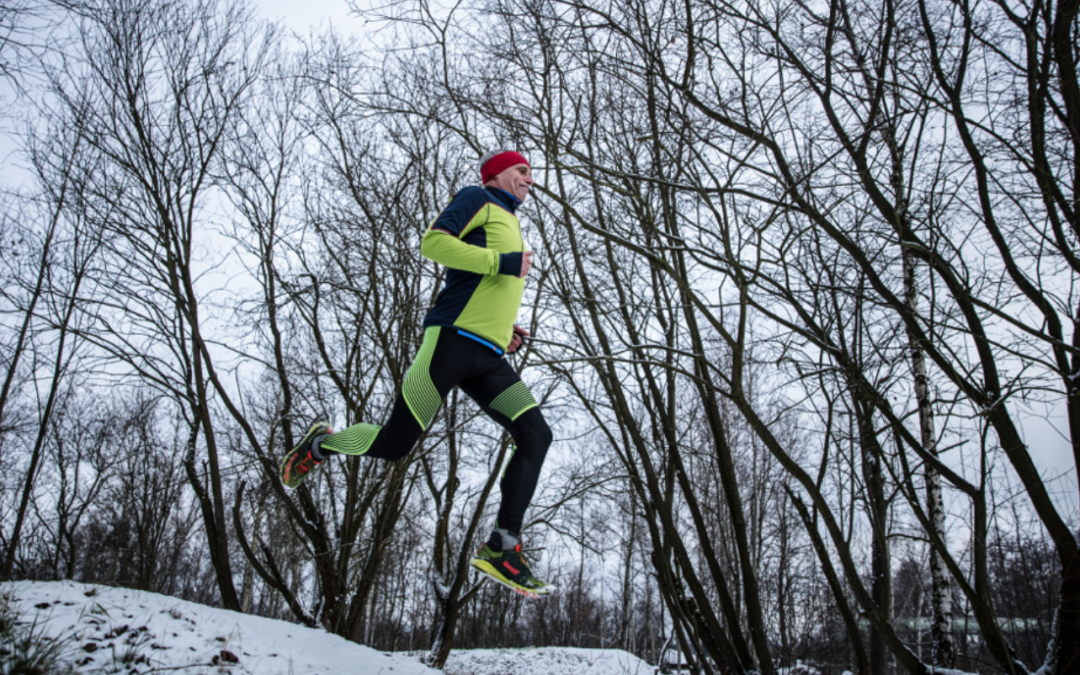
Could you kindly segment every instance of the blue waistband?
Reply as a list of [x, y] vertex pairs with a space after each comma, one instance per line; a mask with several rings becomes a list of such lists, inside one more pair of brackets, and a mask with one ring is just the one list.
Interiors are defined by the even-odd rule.
[[471, 333], [462, 329], [457, 329], [458, 334], [475, 341], [494, 350], [500, 356], [504, 354], [503, 350], [488, 340]]

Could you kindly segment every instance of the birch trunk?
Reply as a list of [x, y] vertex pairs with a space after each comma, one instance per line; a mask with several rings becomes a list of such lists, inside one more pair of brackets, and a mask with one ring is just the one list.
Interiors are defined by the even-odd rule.
[[[955, 650], [952, 637], [952, 602], [950, 577], [941, 554], [935, 545], [930, 546], [930, 563], [932, 591], [931, 662], [935, 667], [952, 668], [955, 664]], [[921, 444], [927, 452], [936, 454], [936, 438], [932, 408], [930, 400], [925, 357], [917, 341], [909, 338], [915, 394], [917, 402]], [[927, 496], [927, 511], [932, 528], [941, 542], [946, 542], [945, 523], [941, 476], [932, 466], [927, 465], [924, 473]], [[902, 254], [904, 285], [907, 304], [912, 312], [916, 312], [918, 299], [916, 285], [914, 260], [910, 251], [906, 248]]]

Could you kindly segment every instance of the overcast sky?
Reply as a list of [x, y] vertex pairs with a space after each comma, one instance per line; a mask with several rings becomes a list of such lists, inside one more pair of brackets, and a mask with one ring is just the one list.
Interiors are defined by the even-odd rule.
[[[1038, 408], [1028, 411], [1022, 423], [1024, 435], [1034, 459], [1046, 477], [1063, 474], [1062, 478], [1051, 484], [1050, 488], [1055, 500], [1073, 518], [1080, 509], [1076, 488], [1075, 467], [1068, 439], [1068, 429], [1063, 406], [1059, 405], [1049, 410]], [[351, 15], [348, 0], [253, 0], [255, 8], [262, 18], [281, 21], [285, 28], [300, 35], [307, 35], [312, 27], [330, 24], [341, 34], [360, 33], [363, 29], [363, 21]], [[18, 186], [21, 173], [21, 158], [13, 154], [15, 147], [12, 139], [4, 135], [0, 128], [0, 173], [5, 187]], [[6, 84], [0, 80], [0, 101], [4, 101]], [[367, 5], [372, 0], [357, 0]]]
[[346, 34], [355, 31], [360, 22], [357, 18], [349, 16], [349, 6], [346, 0], [254, 0], [254, 4], [264, 18], [274, 20], [280, 19], [287, 28], [302, 35], [307, 33], [310, 27], [320, 25], [325, 21], [330, 21], [335, 28]]

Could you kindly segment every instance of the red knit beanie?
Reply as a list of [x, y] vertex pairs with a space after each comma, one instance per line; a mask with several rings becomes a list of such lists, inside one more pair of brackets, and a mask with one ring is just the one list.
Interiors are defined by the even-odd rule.
[[481, 169], [481, 183], [485, 184], [492, 179], [508, 168], [519, 164], [523, 164], [531, 166], [528, 160], [522, 155], [513, 151], [503, 151], [496, 154], [482, 164]]

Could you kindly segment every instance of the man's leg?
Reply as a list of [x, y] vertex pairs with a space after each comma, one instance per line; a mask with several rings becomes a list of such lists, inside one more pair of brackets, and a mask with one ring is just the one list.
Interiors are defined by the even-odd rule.
[[332, 454], [363, 455], [396, 461], [407, 455], [433, 419], [444, 397], [468, 371], [463, 368], [471, 362], [454, 353], [457, 346], [453, 340], [455, 336], [444, 329], [433, 327], [425, 331], [424, 340], [405, 378], [402, 389], [396, 397], [390, 417], [384, 426], [360, 422], [336, 433], [327, 433], [326, 424], [317, 424], [298, 446], [288, 453], [282, 463], [282, 477], [290, 488], [300, 483], [308, 471]]
[[320, 461], [331, 454], [362, 455], [395, 461], [406, 456], [416, 443], [425, 430], [419, 423], [411, 411], [403, 394], [399, 392], [396, 397], [392, 412], [385, 425], [358, 423], [339, 432], [323, 436], [314, 440], [312, 453], [314, 457]]
[[384, 426], [362, 423], [354, 425], [340, 432], [323, 437], [316, 442], [317, 452], [325, 454], [329, 452], [350, 455], [363, 455], [395, 461], [406, 456], [432, 421], [445, 397], [465, 373], [461, 366], [463, 361], [453, 353], [454, 342], [445, 329], [433, 327], [426, 330], [423, 343], [407, 373], [401, 390], [396, 397], [391, 416]]
[[536, 401], [518, 374], [506, 361], [499, 359], [496, 367], [481, 375], [462, 382], [459, 387], [477, 402], [488, 415], [506, 429], [514, 440], [514, 449], [500, 481], [501, 501], [496, 528], [507, 530], [516, 537], [521, 531], [525, 513], [535, 492], [544, 460], [552, 439], [552, 434]]
[[472, 560], [472, 565], [500, 582], [526, 595], [546, 595], [551, 587], [536, 578], [522, 556], [518, 542], [526, 511], [535, 492], [544, 459], [552, 439], [552, 434], [535, 400], [516, 372], [504, 361], [499, 358], [499, 365], [484, 374], [461, 383], [461, 389], [478, 403], [487, 414], [511, 434], [515, 445], [500, 482], [501, 502], [495, 528], [487, 542]]
[[538, 406], [525, 412], [512, 423], [504, 426], [514, 439], [514, 448], [500, 481], [501, 502], [496, 523], [497, 528], [506, 530], [516, 536], [521, 532], [526, 511], [534, 496], [545, 457], [552, 440], [552, 434]]

